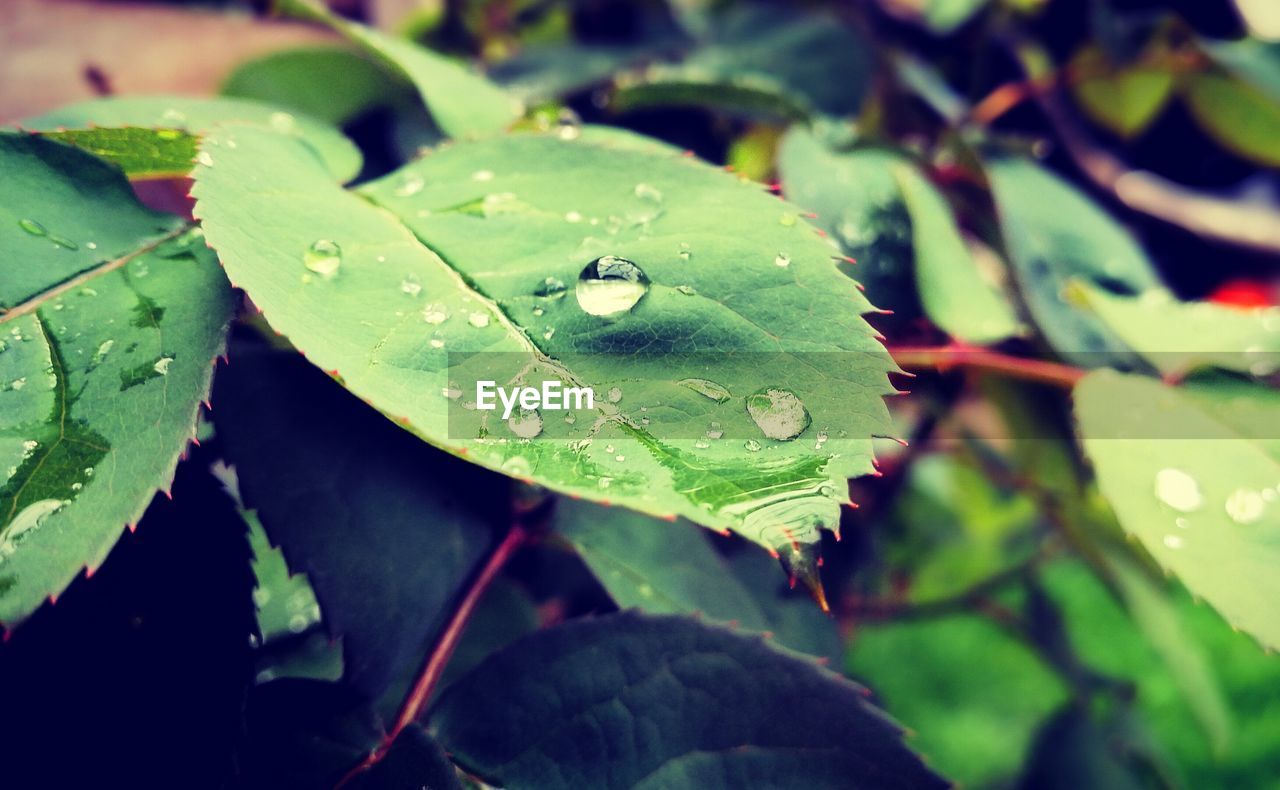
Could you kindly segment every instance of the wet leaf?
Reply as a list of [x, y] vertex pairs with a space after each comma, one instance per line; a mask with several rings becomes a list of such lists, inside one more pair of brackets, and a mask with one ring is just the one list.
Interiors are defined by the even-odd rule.
[[1233, 625], [1254, 635], [1263, 645], [1280, 647], [1280, 633], [1272, 604], [1280, 593], [1280, 579], [1274, 572], [1280, 532], [1280, 441], [1273, 435], [1280, 422], [1280, 396], [1268, 388], [1228, 382], [1169, 387], [1151, 379], [1099, 370], [1084, 379], [1075, 389], [1076, 415], [1082, 443], [1094, 466], [1100, 486], [1127, 532], [1137, 537], [1159, 564], [1178, 576], [1192, 593], [1206, 599]]
[[280, 11], [327, 25], [364, 49], [394, 75], [406, 79], [414, 85], [439, 128], [451, 137], [462, 138], [502, 131], [524, 113], [521, 103], [484, 77], [461, 64], [416, 44], [339, 17], [311, 0], [283, 0], [279, 4]]
[[[20, 126], [29, 131], [60, 133], [66, 140], [103, 156], [137, 177], [184, 176], [190, 171], [195, 152], [183, 162], [176, 159], [189, 143], [164, 131], [183, 131], [200, 136], [224, 123], [251, 124], [302, 140], [312, 147], [338, 181], [348, 181], [360, 171], [362, 159], [360, 152], [350, 140], [328, 125], [305, 116], [288, 113], [273, 105], [245, 99], [166, 96], [133, 96], [92, 100], [69, 105], [52, 112], [22, 121]], [[143, 129], [152, 130], [149, 137]]]
[[487, 780], [509, 786], [580, 787], [740, 787], [745, 778], [773, 787], [942, 787], [947, 786], [900, 743], [900, 730], [866, 702], [858, 686], [809, 662], [776, 650], [760, 640], [678, 617], [642, 615], [630, 612], [571, 623], [531, 635], [492, 657], [444, 693], [429, 715], [429, 729], [462, 766]]
[[1006, 158], [988, 162], [988, 174], [1014, 276], [1033, 321], [1046, 340], [1059, 352], [1091, 368], [1128, 357], [1128, 349], [1097, 317], [1069, 300], [1064, 289], [1073, 277], [1119, 293], [1135, 294], [1157, 287], [1160, 283], [1146, 255], [1129, 233], [1079, 190], [1031, 160]]
[[819, 612], [804, 593], [784, 595], [785, 584], [776, 573], [776, 563], [756, 548], [725, 558], [711, 545], [705, 532], [686, 522], [666, 523], [628, 511], [565, 499], [556, 504], [555, 528], [570, 541], [620, 608], [637, 608], [652, 614], [697, 614], [751, 631], [772, 633], [780, 645], [833, 660], [840, 646], [833, 622]]
[[1081, 283], [1072, 286], [1072, 295], [1093, 310], [1125, 342], [1164, 375], [1185, 375], [1201, 368], [1211, 367], [1259, 376], [1269, 375], [1280, 368], [1280, 308], [1236, 309], [1209, 302], [1182, 302], [1162, 288], [1149, 291], [1137, 297], [1122, 297]]
[[987, 280], [961, 234], [946, 199], [919, 173], [908, 165], [898, 165], [892, 169], [910, 219], [914, 253], [916, 282], [924, 309], [934, 323], [957, 339], [977, 344], [997, 342], [1018, 333], [1020, 328], [1013, 306], [997, 285]]
[[56, 595], [84, 568], [97, 568], [126, 525], [136, 523], [157, 489], [167, 489], [179, 456], [195, 433], [199, 401], [206, 397], [215, 356], [220, 352], [232, 304], [223, 276], [201, 239], [174, 217], [154, 213], [137, 203], [120, 172], [74, 148], [29, 136], [1, 135], [0, 156], [5, 176], [0, 182], [0, 303], [8, 311], [0, 315], [0, 612], [0, 624], [21, 621], [46, 597]]
[[[591, 500], [606, 500], [654, 515], [681, 515], [707, 526], [732, 529], [771, 549], [810, 546], [837, 519], [846, 477], [871, 472], [871, 435], [890, 432], [882, 396], [892, 391], [885, 374], [893, 365], [860, 314], [871, 308], [831, 259], [832, 248], [794, 215], [797, 210], [753, 185], [687, 158], [529, 134], [443, 148], [353, 195], [330, 181], [304, 149], [286, 138], [243, 128], [222, 139], [212, 166], [197, 169], [197, 211], [234, 283], [245, 288], [275, 327], [356, 393], [424, 439], [493, 469]], [[538, 387], [549, 381], [594, 390], [593, 406], [509, 414], [475, 408], [478, 380]]]
[[[280, 545], [292, 567], [308, 575], [330, 634], [343, 642], [345, 681], [368, 699], [375, 699], [394, 679], [416, 667], [427, 643], [448, 616], [448, 604], [485, 554], [496, 524], [507, 522], [502, 478], [453, 460], [402, 432], [294, 355], [236, 347], [226, 374], [219, 377], [214, 399], [216, 424], [229, 461], [234, 464], [246, 506], [256, 509], [272, 541]], [[466, 491], [495, 491], [491, 497], [462, 499]]]

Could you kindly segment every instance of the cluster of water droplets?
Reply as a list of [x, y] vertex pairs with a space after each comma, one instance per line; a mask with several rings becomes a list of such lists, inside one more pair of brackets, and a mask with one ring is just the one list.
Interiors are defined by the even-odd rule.
[[[1167, 533], [1162, 540], [1163, 544], [1170, 549], [1180, 549], [1186, 544], [1182, 532], [1190, 529], [1194, 524], [1192, 516], [1205, 508], [1206, 500], [1199, 483], [1194, 476], [1181, 469], [1171, 467], [1158, 470], [1154, 480], [1154, 493], [1158, 500], [1179, 514], [1173, 522], [1178, 531]], [[1251, 525], [1261, 520], [1270, 506], [1280, 499], [1280, 485], [1258, 489], [1247, 487], [1238, 487], [1228, 494], [1222, 504], [1223, 511], [1232, 522], [1244, 526]]]

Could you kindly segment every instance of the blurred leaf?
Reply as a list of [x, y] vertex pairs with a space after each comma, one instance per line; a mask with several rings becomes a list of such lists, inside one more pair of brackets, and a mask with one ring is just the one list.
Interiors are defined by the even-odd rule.
[[232, 307], [230, 293], [213, 257], [179, 218], [150, 211], [137, 202], [121, 172], [72, 147], [31, 136], [3, 134], [0, 143], [0, 309], [0, 439], [0, 481], [0, 625], [20, 622], [48, 597], [57, 595], [82, 569], [97, 569], [127, 524], [135, 524], [156, 492], [168, 488], [180, 455], [195, 435], [199, 402], [207, 396], [215, 356], [220, 353]]
[[[294, 116], [270, 104], [243, 99], [219, 98], [194, 98], [174, 96], [130, 96], [92, 100], [69, 105], [44, 115], [22, 121], [21, 126], [27, 130], [40, 132], [85, 129], [135, 127], [183, 131], [196, 135], [205, 135], [218, 125], [229, 123], [259, 125], [281, 134], [301, 139], [314, 149], [336, 180], [343, 182], [352, 178], [360, 171], [362, 160], [360, 152], [350, 140], [329, 125], [304, 116]], [[155, 144], [167, 152], [183, 143], [179, 140], [167, 140], [157, 130]], [[116, 142], [95, 136], [99, 146], [117, 148], [128, 140]], [[189, 165], [180, 172], [185, 175], [190, 169]]]
[[969, 591], [975, 585], [1018, 566], [1030, 557], [1036, 545], [1028, 528], [1036, 517], [1036, 504], [1027, 496], [1002, 494], [976, 469], [946, 455], [930, 455], [917, 460], [910, 470], [904, 493], [896, 502], [894, 516], [905, 532], [888, 552], [895, 566], [910, 572], [909, 600], [920, 603], [946, 599]]
[[250, 525], [249, 539], [253, 555], [253, 568], [256, 581], [254, 599], [260, 635], [264, 644], [292, 635], [301, 634], [320, 621], [320, 610], [310, 583], [304, 573], [292, 574], [281, 550], [272, 546], [255, 514], [248, 512], [243, 514]]
[[535, 603], [528, 593], [518, 584], [500, 578], [487, 588], [465, 626], [457, 647], [447, 666], [437, 689], [442, 690], [475, 667], [487, 656], [537, 629], [539, 618]]
[[865, 701], [858, 686], [810, 663], [771, 648], [761, 641], [679, 617], [642, 615], [631, 612], [570, 623], [532, 635], [493, 656], [445, 692], [430, 715], [430, 728], [460, 764], [489, 781], [511, 786], [566, 787], [738, 787], [746, 780], [775, 787], [812, 788], [862, 786], [943, 787], [947, 785], [900, 744], [898, 728]]
[[1206, 132], [1232, 152], [1267, 166], [1280, 167], [1280, 146], [1276, 142], [1280, 137], [1280, 100], [1242, 81], [1209, 73], [1191, 74], [1182, 85], [1182, 94], [1192, 114]]
[[571, 542], [620, 608], [638, 608], [653, 614], [700, 614], [720, 622], [731, 622], [744, 630], [774, 633], [778, 642], [792, 649], [833, 659], [840, 644], [833, 625], [805, 596], [781, 596], [775, 563], [753, 546], [747, 550], [755, 556], [739, 562], [721, 556], [710, 543], [705, 531], [683, 521], [669, 524], [631, 512], [566, 499], [558, 502], [554, 527]]
[[397, 74], [390, 74], [372, 59], [344, 47], [316, 46], [278, 51], [241, 64], [226, 79], [220, 88], [223, 95], [261, 101], [337, 125], [344, 123], [375, 107], [400, 104], [413, 93], [412, 85]]
[[[1176, 574], [1193, 593], [1206, 599], [1232, 624], [1255, 635], [1266, 647], [1280, 647], [1280, 629], [1271, 604], [1280, 596], [1280, 577], [1274, 571], [1280, 539], [1280, 507], [1276, 506], [1280, 461], [1275, 442], [1269, 446], [1259, 439], [1280, 423], [1280, 395], [1264, 387], [1221, 389], [1216, 397], [1213, 384], [1174, 389], [1147, 378], [1097, 370], [1075, 387], [1076, 413], [1084, 448], [1094, 464], [1100, 485], [1126, 531], [1136, 536], [1161, 565]], [[1236, 424], [1221, 414], [1252, 408], [1250, 424]]]
[[[465, 454], [469, 461], [591, 500], [606, 500], [655, 515], [677, 514], [711, 527], [733, 529], [769, 548], [810, 554], [822, 528], [835, 524], [846, 478], [871, 471], [871, 435], [889, 431], [882, 395], [893, 391], [885, 373], [893, 364], [860, 314], [870, 306], [831, 262], [831, 248], [789, 206], [754, 185], [687, 158], [529, 134], [445, 147], [353, 195], [330, 183], [297, 144], [245, 127], [214, 146], [213, 164], [197, 169], [197, 212], [231, 277], [310, 360], [427, 441]], [[484, 410], [463, 408], [481, 380], [591, 385], [595, 405], [529, 419], [535, 429]], [[804, 407], [804, 415], [787, 425], [803, 437], [778, 432], [760, 406], [754, 419], [745, 399], [782, 382]], [[599, 273], [599, 260], [630, 272], [629, 300], [617, 311], [599, 302], [597, 283], [619, 283]], [[717, 398], [688, 385], [693, 376], [729, 390]], [[703, 437], [719, 421], [715, 446]], [[325, 251], [318, 271], [305, 263]], [[799, 362], [809, 352], [835, 355]], [[271, 162], [269, 189], [262, 163]]]
[[1128, 232], [1083, 193], [1041, 166], [1027, 159], [1003, 158], [988, 162], [988, 174], [1013, 272], [1028, 310], [1043, 336], [1056, 350], [1090, 368], [1126, 357], [1127, 349], [1096, 316], [1066, 300], [1063, 287], [1074, 277], [1120, 293], [1141, 293], [1160, 284], [1145, 253]]
[[912, 276], [912, 233], [910, 220], [892, 169], [908, 162], [903, 156], [887, 150], [868, 148], [842, 152], [831, 151], [813, 132], [794, 126], [783, 138], [778, 154], [778, 168], [784, 192], [788, 199], [818, 214], [815, 221], [840, 243], [842, 250], [857, 261], [856, 265], [843, 269], [865, 286], [868, 300], [880, 307], [891, 309], [898, 315], [908, 319], [919, 312]]
[[1135, 298], [1120, 296], [1077, 282], [1071, 288], [1072, 297], [1080, 300], [1091, 309], [1129, 346], [1165, 375], [1182, 376], [1205, 366], [1260, 376], [1268, 375], [1280, 368], [1280, 308], [1237, 309], [1208, 302], [1181, 302], [1163, 288], [1149, 291]]
[[934, 64], [909, 52], [893, 52], [890, 57], [895, 74], [902, 85], [929, 105], [939, 116], [950, 124], [955, 125], [961, 121], [969, 109], [967, 103], [948, 83], [944, 75]]
[[926, 26], [935, 33], [949, 34], [965, 24], [989, 4], [990, 0], [924, 0], [923, 15]]
[[1163, 765], [1163, 759], [1141, 722], [1126, 711], [1096, 711], [1077, 701], [1066, 706], [1038, 732], [1033, 754], [1019, 786], [1031, 790], [1073, 790], [1086, 787], [1107, 788], [1111, 790], [1147, 790], [1151, 788], [1169, 788], [1175, 786]]
[[[449, 604], [485, 554], [497, 524], [506, 522], [506, 506], [500, 479], [421, 444], [338, 387], [296, 355], [245, 348], [233, 350], [233, 363], [217, 381], [215, 420], [229, 461], [235, 465], [246, 505], [256, 509], [272, 541], [281, 546], [291, 566], [306, 573], [320, 603], [329, 633], [343, 640], [345, 681], [369, 699], [376, 698], [394, 678], [418, 665], [425, 646], [449, 616]], [[462, 498], [466, 492], [491, 491], [490, 496]]]
[[1064, 685], [1030, 649], [989, 620], [976, 615], [958, 614], [925, 620], [880, 624], [859, 624], [847, 657], [848, 672], [870, 684], [880, 703], [914, 733], [908, 741], [939, 771], [966, 787], [998, 787], [1018, 770], [1037, 724], [1068, 697]]
[[560, 45], [547, 45], [523, 49], [510, 58], [494, 65], [490, 76], [510, 92], [528, 101], [558, 99], [608, 81], [613, 74], [636, 63], [659, 53], [661, 41], [650, 44], [631, 46], [584, 45], [579, 43]]
[[1123, 138], [1131, 138], [1143, 132], [1159, 114], [1173, 94], [1174, 74], [1170, 70], [1140, 63], [1129, 65], [1118, 65], [1111, 60], [1101, 47], [1087, 46], [1078, 52], [1069, 65], [1069, 73], [1073, 76], [1069, 84], [1076, 99], [1084, 110], [1095, 122]]
[[845, 116], [856, 115], [869, 86], [872, 63], [869, 45], [859, 34], [836, 17], [825, 13], [797, 13], [781, 6], [747, 2], [728, 7], [715, 16], [705, 39], [678, 65], [653, 65], [639, 74], [625, 75], [619, 82], [613, 102], [616, 109], [681, 105], [708, 106], [753, 117], [797, 119], [816, 113]]
[[282, 12], [325, 24], [371, 54], [393, 74], [406, 79], [414, 85], [439, 128], [449, 136], [457, 138], [472, 137], [502, 131], [525, 112], [520, 103], [486, 78], [464, 66], [428, 49], [334, 15], [312, 0], [280, 0], [279, 7]]
[[1201, 39], [1199, 44], [1219, 65], [1231, 72], [1238, 78], [1270, 96], [1273, 101], [1280, 101], [1280, 41], [1265, 42], [1254, 39], [1244, 39], [1237, 41], [1216, 41]]
[[905, 164], [893, 166], [893, 172], [910, 218], [914, 251], [916, 283], [924, 309], [935, 324], [957, 339], [978, 345], [996, 342], [1017, 334], [1020, 328], [1013, 306], [996, 285], [987, 281], [962, 237], [946, 200], [918, 171]]

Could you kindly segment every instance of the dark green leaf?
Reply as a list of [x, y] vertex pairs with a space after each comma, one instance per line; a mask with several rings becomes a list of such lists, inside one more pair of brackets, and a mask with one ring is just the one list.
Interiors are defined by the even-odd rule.
[[[233, 363], [217, 382], [215, 419], [230, 462], [235, 464], [246, 505], [256, 509], [273, 541], [281, 545], [291, 566], [309, 576], [331, 635], [343, 638], [345, 681], [372, 700], [395, 678], [419, 664], [427, 641], [447, 618], [450, 602], [483, 556], [496, 523], [506, 523], [502, 479], [424, 446], [346, 393], [297, 356], [245, 348], [233, 354]], [[493, 496], [475, 498], [470, 491], [495, 491]]]
[[1226, 148], [1239, 155], [1267, 166], [1280, 167], [1280, 146], [1276, 142], [1280, 137], [1280, 99], [1244, 81], [1211, 73], [1192, 74], [1182, 86], [1183, 96], [1192, 114], [1206, 132]]
[[779, 652], [762, 641], [678, 617], [625, 613], [571, 623], [535, 634], [494, 655], [444, 693], [430, 716], [430, 728], [463, 767], [489, 780], [512, 786], [563, 787], [698, 787], [917, 788], [946, 786], [899, 742], [900, 730], [866, 702], [859, 687], [813, 664]]

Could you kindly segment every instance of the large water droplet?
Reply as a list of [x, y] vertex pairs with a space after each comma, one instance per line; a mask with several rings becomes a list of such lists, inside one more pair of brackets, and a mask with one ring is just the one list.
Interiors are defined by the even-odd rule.
[[304, 254], [303, 259], [305, 267], [325, 279], [331, 279], [336, 275], [341, 264], [341, 250], [338, 244], [332, 241], [322, 239], [314, 242]]
[[34, 220], [27, 218], [18, 219], [19, 226], [27, 233], [36, 236], [47, 236], [47, 230], [42, 224]]
[[1234, 521], [1240, 524], [1252, 524], [1261, 518], [1266, 508], [1266, 502], [1261, 492], [1255, 491], [1250, 489], [1240, 488], [1231, 493], [1226, 500], [1225, 507], [1228, 516]]
[[791, 391], [779, 388], [764, 388], [747, 397], [746, 406], [749, 415], [767, 438], [778, 440], [791, 440], [800, 435], [810, 425], [810, 416], [802, 401]]
[[473, 312], [468, 317], [468, 323], [472, 326], [478, 328], [483, 328], [488, 326], [490, 322], [490, 317], [487, 313], [481, 312]]
[[1202, 506], [1203, 498], [1199, 486], [1195, 479], [1182, 470], [1171, 468], [1159, 470], [1155, 479], [1155, 493], [1158, 499], [1176, 510], [1183, 512], [1191, 512]]
[[633, 262], [625, 258], [609, 255], [597, 259], [586, 266], [580, 274], [575, 293], [580, 307], [589, 314], [602, 317], [610, 317], [624, 314], [634, 308], [648, 290], [650, 282], [646, 274]]
[[36, 529], [41, 526], [47, 517], [58, 510], [66, 504], [63, 500], [53, 499], [45, 499], [36, 501], [22, 509], [0, 533], [0, 562], [15, 552], [18, 545]]
[[534, 410], [521, 410], [518, 414], [512, 415], [507, 421], [507, 425], [515, 435], [523, 439], [533, 439], [541, 433], [543, 428], [543, 421], [538, 411]]
[[726, 387], [710, 380], [699, 378], [685, 378], [676, 383], [719, 403], [723, 403], [731, 399], [731, 393]]

